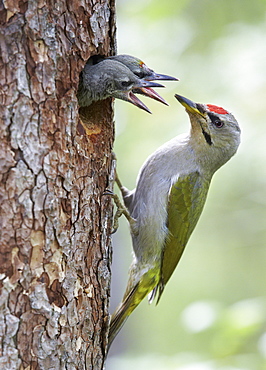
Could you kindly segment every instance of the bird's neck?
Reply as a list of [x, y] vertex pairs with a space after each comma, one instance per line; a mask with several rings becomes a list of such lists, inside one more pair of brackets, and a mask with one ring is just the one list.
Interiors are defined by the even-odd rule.
[[188, 145], [192, 149], [195, 160], [198, 165], [203, 176], [210, 179], [218, 168], [224, 163], [221, 160], [219, 151], [214, 145], [207, 143], [206, 139], [202, 133], [195, 134], [195, 132], [191, 131], [189, 136]]

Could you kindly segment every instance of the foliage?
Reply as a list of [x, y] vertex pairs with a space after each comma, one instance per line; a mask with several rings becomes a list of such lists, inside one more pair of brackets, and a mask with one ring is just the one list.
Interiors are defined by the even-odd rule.
[[[129, 319], [114, 344], [108, 366], [109, 370], [153, 369], [204, 370], [220, 369], [233, 370], [260, 370], [266, 367], [265, 266], [266, 255], [265, 198], [266, 173], [265, 168], [265, 147], [266, 45], [265, 0], [234, 0], [229, 2], [225, 0], [177, 0], [123, 1], [118, 2], [118, 52], [136, 55], [157, 71], [180, 77], [180, 82], [166, 84], [166, 90], [160, 90], [160, 94], [169, 102], [170, 108], [149, 100], [145, 101], [154, 114], [149, 115], [121, 102], [116, 102], [116, 137], [115, 150], [118, 160], [118, 172], [125, 186], [133, 189], [139, 168], [148, 155], [164, 142], [176, 135], [189, 129], [188, 117], [172, 96], [179, 93], [195, 101], [217, 104], [233, 112], [240, 124], [242, 131], [242, 143], [236, 156], [215, 175], [203, 214], [174, 275], [168, 284], [158, 306], [149, 306], [144, 302]], [[131, 242], [126, 221], [121, 221], [122, 225], [114, 240], [114, 252], [112, 302], [113, 308], [120, 300], [127, 277], [127, 270], [130, 263]]]

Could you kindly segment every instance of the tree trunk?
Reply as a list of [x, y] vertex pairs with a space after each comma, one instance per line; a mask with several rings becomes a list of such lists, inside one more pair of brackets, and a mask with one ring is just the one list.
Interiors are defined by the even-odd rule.
[[112, 210], [110, 197], [103, 195], [104, 190], [111, 185], [112, 165], [111, 154], [114, 133], [111, 99], [96, 103], [91, 107], [82, 109], [79, 116], [76, 94], [80, 72], [91, 55], [114, 55], [115, 48], [114, 0], [0, 0], [0, 46], [1, 50], [0, 71], [1, 110], [0, 119], [0, 204], [1, 208], [0, 225], [1, 240], [0, 253], [0, 327], [1, 345], [0, 369], [103, 369], [107, 330], [110, 275], [110, 235]]

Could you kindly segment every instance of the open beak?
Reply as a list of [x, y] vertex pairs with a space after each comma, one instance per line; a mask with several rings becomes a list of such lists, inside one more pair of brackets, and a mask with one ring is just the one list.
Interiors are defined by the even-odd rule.
[[135, 89], [134, 92], [137, 93], [144, 95], [162, 103], [168, 106], [170, 105], [156, 92], [156, 91], [149, 87], [150, 88], [141, 87], [143, 88]]
[[179, 79], [171, 76], [162, 74], [158, 74], [153, 71], [151, 71], [153, 72], [149, 75], [145, 77], [145, 80], [149, 81], [158, 80], [166, 80], [179, 81]]
[[126, 99], [129, 102], [151, 114], [151, 112], [147, 106], [131, 91], [129, 91], [126, 95], [125, 101]]
[[201, 113], [197, 107], [196, 103], [180, 95], [176, 94], [175, 93], [175, 98], [185, 107], [187, 111], [191, 112], [193, 114], [198, 114], [205, 118], [205, 116], [202, 112]]
[[153, 87], [165, 87], [162, 85], [151, 81], [147, 81], [143, 79], [142, 79], [138, 81], [140, 82], [135, 83], [131, 91], [127, 92], [125, 96], [124, 95], [124, 99], [133, 104], [141, 109], [145, 110], [146, 112], [151, 113], [151, 112], [148, 108], [134, 93], [138, 93], [149, 96], [154, 98], [156, 97], [158, 101], [164, 102], [164, 99], [159, 96], [155, 91], [150, 88]]

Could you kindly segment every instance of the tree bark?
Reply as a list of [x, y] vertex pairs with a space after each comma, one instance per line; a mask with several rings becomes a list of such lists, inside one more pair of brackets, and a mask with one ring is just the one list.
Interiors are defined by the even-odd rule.
[[0, 204], [1, 208], [0, 225], [1, 240], [0, 251], [0, 327], [1, 345], [0, 369], [103, 369], [107, 333], [110, 275], [110, 236], [112, 209], [110, 197], [103, 195], [104, 190], [112, 185], [112, 167], [111, 153], [114, 134], [111, 98], [79, 111], [76, 97], [79, 75], [88, 58], [94, 55], [113, 55], [115, 51], [115, 35], [114, 0], [0, 0], [0, 46], [1, 50], [0, 69], [1, 112], [0, 117]]

